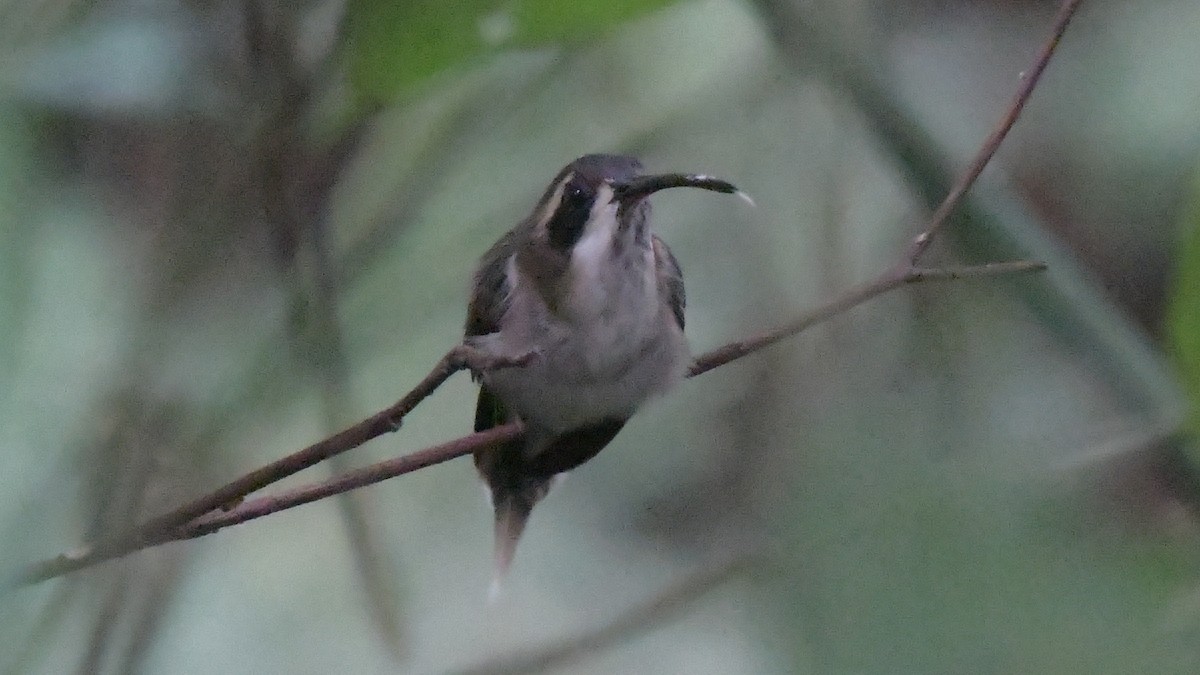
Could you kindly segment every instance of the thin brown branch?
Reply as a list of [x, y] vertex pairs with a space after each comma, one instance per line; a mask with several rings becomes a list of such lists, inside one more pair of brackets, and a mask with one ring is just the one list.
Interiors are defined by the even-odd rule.
[[[348, 472], [327, 480], [280, 493], [249, 500], [224, 512], [210, 512], [172, 528], [130, 543], [129, 548], [74, 556], [66, 555], [31, 566], [18, 580], [22, 583], [33, 583], [141, 549], [173, 541], [196, 538], [242, 523], [412, 472], [483, 450], [518, 437], [522, 432], [519, 423], [511, 423]], [[754, 353], [887, 292], [908, 284], [924, 282], [1028, 273], [1045, 269], [1041, 263], [1016, 261], [976, 266], [948, 268], [912, 268], [899, 274], [889, 272], [818, 307], [775, 329], [746, 340], [731, 343], [698, 357], [688, 374], [690, 378]], [[382, 411], [352, 429], [387, 412]]]
[[[338, 476], [330, 480], [274, 496], [261, 498], [236, 506], [243, 497], [274, 482], [398, 428], [403, 418], [456, 371], [469, 367], [475, 371], [524, 365], [537, 355], [529, 354], [510, 360], [491, 358], [463, 344], [451, 350], [418, 386], [392, 406], [332, 436], [245, 475], [215, 491], [141, 525], [128, 534], [30, 565], [17, 578], [17, 583], [31, 583], [59, 576], [139, 549], [179, 539], [199, 537], [222, 528], [443, 462], [516, 437], [521, 431], [516, 424], [502, 426]], [[772, 331], [729, 344], [697, 357], [688, 376], [701, 374], [776, 343], [880, 295], [910, 283], [1013, 274], [1045, 269], [1041, 262], [1019, 261], [955, 268], [923, 268], [917, 264], [964, 195], [973, 184], [1013, 125], [1039, 80], [1081, 0], [1064, 0], [1048, 41], [1043, 46], [1003, 118], [910, 247], [903, 264]], [[229, 506], [227, 513], [213, 515], [212, 511]]]
[[302, 487], [272, 496], [266, 496], [246, 501], [238, 507], [227, 512], [211, 513], [192, 521], [170, 533], [165, 534], [162, 540], [151, 545], [169, 541], [201, 537], [228, 526], [241, 523], [362, 487], [438, 464], [515, 439], [523, 433], [521, 425], [514, 422], [463, 437], [419, 451], [357, 469], [328, 480]]
[[19, 575], [18, 583], [30, 583], [58, 576], [171, 539], [171, 534], [182, 525], [212, 511], [232, 508], [246, 495], [384, 434], [398, 430], [404, 417], [454, 373], [465, 368], [476, 371], [524, 365], [535, 355], [528, 354], [516, 359], [506, 360], [488, 356], [464, 345], [459, 345], [449, 351], [420, 383], [396, 403], [340, 432], [244, 475], [220, 488], [165, 514], [151, 519], [124, 535], [101, 541], [35, 564]]
[[1021, 74], [1021, 84], [1004, 114], [979, 149], [970, 165], [958, 178], [932, 216], [924, 229], [913, 241], [907, 253], [907, 260], [910, 265], [916, 265], [954, 211], [988, 164], [1016, 122], [1037, 85], [1082, 0], [1064, 0], [1057, 14], [1049, 37], [1043, 45], [1030, 68]]
[[966, 267], [933, 268], [911, 267], [882, 274], [874, 280], [861, 285], [779, 327], [753, 337], [730, 343], [695, 358], [688, 377], [699, 375], [795, 335], [812, 326], [827, 320], [882, 294], [905, 285], [927, 281], [952, 280], [966, 278], [1007, 275], [1040, 271], [1045, 269], [1044, 263], [1028, 261], [1014, 261]]
[[[468, 366], [476, 370], [523, 365], [537, 356], [531, 353], [514, 360], [493, 360], [461, 345], [450, 351], [421, 383], [397, 403], [343, 431], [248, 474], [195, 501], [143, 524], [129, 535], [35, 563], [21, 573], [16, 583], [35, 583], [166, 542], [203, 536], [228, 526], [235, 525], [460, 457], [517, 437], [522, 432], [518, 424], [508, 424], [339, 475], [331, 479], [272, 496], [263, 497], [232, 506], [222, 513], [212, 513], [256, 490], [397, 428], [403, 417], [454, 373]], [[919, 282], [1008, 275], [1043, 270], [1043, 263], [1016, 261], [975, 266], [948, 268], [913, 268], [887, 273], [824, 304], [771, 331], [715, 349], [696, 358], [688, 377], [699, 375], [770, 346], [878, 296], [905, 285]]]

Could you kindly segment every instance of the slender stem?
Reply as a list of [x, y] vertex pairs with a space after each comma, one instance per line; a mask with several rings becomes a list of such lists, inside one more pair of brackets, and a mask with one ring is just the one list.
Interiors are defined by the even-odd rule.
[[124, 534], [89, 545], [33, 565], [19, 576], [21, 583], [34, 582], [67, 573], [162, 542], [175, 539], [174, 533], [181, 526], [205, 514], [221, 509], [232, 510], [244, 496], [327, 459], [361, 445], [381, 435], [398, 430], [404, 417], [454, 373], [465, 368], [481, 370], [524, 365], [534, 355], [527, 354], [515, 359], [491, 358], [462, 344], [450, 350], [421, 382], [396, 403], [340, 432], [250, 472], [217, 489], [171, 511], [151, 519]]
[[514, 422], [463, 437], [419, 451], [380, 462], [342, 474], [331, 479], [280, 493], [248, 500], [231, 511], [209, 513], [182, 526], [163, 538], [162, 542], [195, 538], [209, 534], [226, 527], [262, 517], [276, 512], [336, 495], [412, 472], [515, 439], [523, 433], [521, 425]]
[[732, 342], [703, 354], [695, 359], [688, 373], [689, 377], [697, 376], [762, 349], [801, 332], [812, 326], [827, 320], [877, 296], [907, 283], [902, 275], [888, 273], [848, 291], [841, 295], [779, 327], [746, 339]]
[[924, 230], [914, 238], [907, 254], [908, 264], [915, 265], [947, 222], [949, 217], [988, 164], [1016, 122], [1036, 87], [1051, 58], [1057, 49], [1070, 22], [1082, 0], [1064, 0], [1057, 14], [1049, 37], [1042, 46], [1032, 65], [1021, 74], [1021, 84], [1004, 114], [979, 149], [970, 165], [959, 177], [932, 216]]
[[974, 277], [1004, 275], [1040, 271], [1045, 269], [1044, 263], [1029, 261], [1013, 261], [965, 267], [931, 268], [910, 267], [883, 274], [874, 280], [861, 285], [779, 327], [746, 339], [730, 343], [701, 355], [695, 359], [687, 376], [692, 377], [699, 375], [797, 334], [816, 324], [823, 322], [877, 296], [906, 284], [928, 281], [950, 280]]
[[[514, 423], [468, 436], [408, 455], [350, 472], [318, 484], [236, 505], [246, 495], [303, 469], [358, 446], [378, 436], [398, 429], [403, 418], [456, 371], [469, 367], [475, 371], [524, 365], [537, 355], [527, 354], [515, 359], [492, 359], [462, 344], [448, 352], [423, 381], [393, 405], [332, 436], [249, 473], [200, 498], [142, 524], [126, 534], [31, 565], [18, 575], [17, 583], [30, 583], [55, 577], [153, 545], [201, 536], [225, 527], [443, 462], [516, 437], [521, 431]], [[1004, 275], [1042, 270], [1041, 262], [1019, 261], [955, 268], [923, 268], [917, 264], [955, 208], [983, 170], [1020, 115], [1082, 0], [1064, 0], [1050, 34], [1001, 120], [907, 251], [903, 264], [773, 330], [723, 346], [696, 358], [688, 377], [702, 374], [776, 343], [884, 293], [911, 283]], [[233, 506], [224, 514], [212, 514], [219, 508]]]
[[[166, 528], [167, 517], [183, 512], [182, 507], [136, 529], [135, 534], [106, 545], [100, 544], [33, 564], [19, 575], [17, 583], [36, 583], [139, 550], [173, 541], [196, 538], [235, 525], [464, 456], [516, 438], [522, 433], [519, 423], [511, 423], [367, 466], [323, 481], [273, 495], [248, 500], [220, 513], [212, 509]], [[908, 284], [1027, 273], [1045, 269], [1041, 263], [1018, 261], [975, 266], [948, 268], [913, 268], [887, 273], [797, 317], [792, 321], [758, 336], [728, 344], [697, 358], [688, 376], [693, 377], [759, 351], [882, 294]], [[315, 457], [319, 452], [311, 449], [331, 447], [339, 453], [366, 439], [397, 428], [390, 424], [394, 414], [407, 412], [426, 388], [430, 391], [462, 366], [462, 356], [451, 351], [418, 388], [396, 404], [340, 433], [230, 483], [223, 490], [233, 491], [230, 486], [270, 483], [270, 475], [289, 475], [305, 467], [298, 465]], [[192, 504], [229, 504], [214, 497], [220, 490], [198, 500]], [[498, 364], [506, 366], [526, 362], [535, 356], [528, 355]], [[301, 457], [290, 464], [287, 459]]]

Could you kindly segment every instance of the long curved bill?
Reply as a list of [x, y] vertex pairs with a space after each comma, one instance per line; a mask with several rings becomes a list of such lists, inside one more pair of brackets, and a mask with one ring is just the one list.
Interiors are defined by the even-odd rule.
[[754, 202], [748, 195], [729, 182], [708, 175], [696, 174], [669, 173], [640, 176], [613, 186], [616, 198], [623, 202], [635, 202], [661, 190], [682, 187], [688, 187], [735, 195], [753, 206]]

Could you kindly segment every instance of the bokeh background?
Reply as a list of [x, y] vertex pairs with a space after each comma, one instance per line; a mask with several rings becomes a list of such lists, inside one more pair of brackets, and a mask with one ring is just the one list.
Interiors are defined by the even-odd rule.
[[[1200, 492], [1188, 399], [1200, 392], [1200, 5], [1189, 0], [1086, 0], [1025, 115], [930, 258], [945, 265], [1032, 257], [1050, 263], [1047, 274], [916, 286], [880, 298], [786, 343], [693, 380], [640, 414], [604, 453], [568, 478], [536, 512], [502, 599], [488, 606], [492, 519], [470, 462], [461, 459], [337, 498], [0, 595], [0, 673], [630, 672], [635, 673], [1200, 673]], [[562, 164], [589, 151], [636, 153], [651, 170], [705, 172], [728, 178], [755, 196], [758, 209], [718, 195], [677, 191], [655, 197], [656, 226], [684, 265], [689, 295], [688, 333], [697, 352], [779, 323], [892, 265], [1004, 108], [1052, 22], [1052, 1], [629, 0], [204, 0], [2, 0], [0, 25], [0, 574], [129, 526], [391, 404], [460, 337], [470, 270], [487, 245], [521, 219]], [[334, 461], [337, 472], [468, 433], [474, 388], [460, 375], [417, 410], [401, 430]], [[331, 468], [318, 466], [282, 486], [323, 480]]]

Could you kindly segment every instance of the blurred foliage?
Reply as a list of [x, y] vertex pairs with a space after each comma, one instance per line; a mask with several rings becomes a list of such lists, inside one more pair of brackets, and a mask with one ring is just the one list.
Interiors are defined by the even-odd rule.
[[1180, 242], [1178, 253], [1174, 262], [1174, 271], [1168, 309], [1168, 337], [1182, 379], [1191, 399], [1191, 428], [1194, 433], [1200, 433], [1200, 182], [1197, 182], [1187, 206], [1182, 212], [1179, 226]]
[[[27, 314], [28, 289], [25, 285], [29, 272], [26, 262], [30, 256], [26, 249], [31, 242], [22, 235], [23, 221], [29, 217], [28, 205], [35, 192], [29, 178], [32, 171], [32, 140], [29, 129], [12, 111], [0, 108], [0, 119], [16, 119], [16, 123], [0, 125], [0, 317], [0, 344], [10, 345], [14, 343]], [[8, 380], [15, 366], [16, 354], [10, 349], [0, 351], [0, 381]]]
[[362, 101], [386, 102], [444, 70], [506, 50], [542, 47], [595, 40], [625, 21], [670, 4], [678, 0], [611, 0], [607, 2], [561, 2], [557, 0], [415, 0], [407, 2], [384, 0], [348, 0], [346, 12], [345, 43], [350, 63], [351, 80]]
[[[574, 672], [802, 673], [1199, 672], [1200, 481], [1179, 428], [1197, 375], [1200, 244], [1193, 159], [1200, 154], [1198, 6], [1189, 0], [1088, 0], [1018, 127], [932, 257], [939, 264], [1030, 257], [1051, 262], [1044, 276], [923, 286], [881, 298], [790, 342], [692, 381], [635, 417], [610, 448], [555, 490], [535, 516], [500, 605], [486, 606], [491, 520], [469, 460], [436, 467], [360, 492], [374, 544], [363, 546], [346, 509], [320, 503], [0, 597], [0, 672], [439, 672], [545, 664]], [[653, 170], [703, 171], [731, 179], [756, 197], [758, 210], [710, 194], [657, 196], [655, 226], [682, 262], [689, 289], [688, 335], [696, 352], [770, 326], [890, 266], [953, 174], [990, 128], [1047, 30], [1051, 7], [1026, 3], [857, 3], [778, 0], [429, 2], [234, 0], [219, 2], [0, 0], [0, 538], [0, 574], [123, 527], [304, 445], [395, 400], [460, 336], [469, 270], [489, 244], [521, 218], [560, 166], [585, 151], [634, 152]], [[347, 462], [363, 464], [468, 432], [474, 391], [462, 376], [420, 407], [400, 433], [349, 453]], [[1154, 337], [1163, 309], [1176, 371]], [[720, 566], [746, 551], [763, 554], [731, 575]]]

